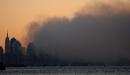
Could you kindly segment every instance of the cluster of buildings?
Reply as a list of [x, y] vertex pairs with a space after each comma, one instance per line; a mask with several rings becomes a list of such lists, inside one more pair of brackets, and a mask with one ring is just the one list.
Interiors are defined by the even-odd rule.
[[[27, 48], [22, 47], [21, 43], [15, 38], [14, 37], [10, 39], [8, 33], [7, 34], [5, 40], [5, 48], [0, 47], [0, 63], [2, 63], [6, 66], [44, 66], [57, 65], [61, 65], [59, 64], [63, 65], [64, 63], [58, 59], [55, 59], [57, 58], [51, 56], [44, 52], [44, 50], [39, 50], [42, 52], [37, 53], [36, 50], [37, 50], [34, 45], [33, 43], [29, 43], [27, 47]], [[24, 52], [25, 51], [27, 52]]]
[[[111, 64], [99, 63], [93, 62], [95, 63], [88, 62], [90, 63], [82, 62], [75, 62], [65, 61], [57, 58], [53, 56], [49, 55], [48, 54], [43, 51], [45, 50], [38, 50], [42, 52], [37, 53], [36, 50], [37, 50], [34, 45], [33, 43], [29, 43], [27, 47], [27, 48], [22, 47], [21, 43], [16, 39], [14, 37], [10, 39], [8, 35], [8, 32], [5, 39], [5, 46], [4, 50], [0, 45], [0, 65], [1, 63], [4, 64], [6, 66], [59, 66], [63, 65], [67, 66], [67, 65], [71, 66], [69, 65], [74, 66], [72, 65], [76, 66], [75, 65], [79, 66], [92, 65], [130, 65], [130, 61], [126, 60], [122, 60], [115, 62]], [[27, 53], [23, 53], [23, 50], [27, 51], [25, 52]]]
[[[28, 52], [30, 51], [27, 50], [26, 56], [24, 52], [23, 54], [23, 50], [26, 49], [23, 47], [22, 46], [20, 42], [16, 39], [14, 37], [10, 39], [8, 35], [8, 32], [5, 39], [5, 46], [4, 50], [1, 46], [0, 49], [0, 63], [2, 63], [8, 66], [14, 66], [27, 64], [27, 61], [29, 63], [27, 60], [31, 61], [28, 59], [26, 59], [30, 57], [28, 56], [33, 54], [34, 57], [35, 55], [36, 54], [31, 52], [33, 52], [33, 50], [31, 47], [32, 51], [31, 50], [29, 54]], [[31, 43], [28, 45], [33, 45]], [[27, 48], [27, 49], [31, 49], [29, 48]]]

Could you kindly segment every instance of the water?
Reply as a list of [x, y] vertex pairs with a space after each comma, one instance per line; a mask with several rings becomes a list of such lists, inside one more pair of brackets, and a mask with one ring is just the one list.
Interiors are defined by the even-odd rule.
[[0, 75], [130, 75], [130, 67], [125, 66], [123, 67], [118, 67], [120, 66], [116, 67], [118, 66], [105, 67], [101, 66], [103, 67], [100, 66], [88, 67], [75, 66], [74, 68], [74, 66], [72, 67], [70, 66], [60, 67], [56, 66], [58, 67], [21, 67], [17, 68], [13, 67], [9, 67], [4, 71], [0, 71]]

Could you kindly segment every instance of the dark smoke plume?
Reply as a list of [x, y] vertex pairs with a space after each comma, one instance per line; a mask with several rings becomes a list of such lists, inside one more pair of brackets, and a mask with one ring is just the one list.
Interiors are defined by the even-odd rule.
[[93, 11], [87, 11], [86, 7], [82, 10], [76, 13], [75, 17], [74, 18], [70, 20], [66, 18], [52, 18], [45, 22], [41, 23], [32, 23], [28, 35], [30, 35], [32, 36], [28, 38], [31, 39], [32, 39], [33, 43], [35, 44], [37, 48], [40, 48], [36, 51], [44, 50], [42, 51], [45, 52], [55, 57], [59, 57], [61, 59], [69, 61], [75, 61], [88, 62], [86, 61], [93, 62], [113, 62], [117, 61], [121, 59], [125, 59], [130, 60], [130, 13], [128, 9], [123, 9], [125, 8], [125, 4], [119, 5], [123, 7], [121, 8], [117, 8], [107, 4], [101, 3], [97, 3], [99, 4], [95, 4]]

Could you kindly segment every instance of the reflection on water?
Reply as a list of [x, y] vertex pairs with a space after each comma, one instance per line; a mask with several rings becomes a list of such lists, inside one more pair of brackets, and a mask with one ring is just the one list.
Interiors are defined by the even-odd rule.
[[111, 67], [113, 66], [109, 67], [102, 67], [104, 66], [100, 67], [102, 66], [98, 67], [100, 66], [88, 67], [81, 67], [79, 66], [75, 67], [77, 66], [73, 67], [68, 66], [64, 67], [60, 67], [56, 66], [58, 67], [23, 67], [17, 68], [13, 67], [9, 67], [4, 71], [0, 71], [0, 75], [44, 75], [42, 74], [47, 75], [130, 75], [130, 67], [125, 67], [127, 66], [121, 67], [113, 67], [115, 66]]

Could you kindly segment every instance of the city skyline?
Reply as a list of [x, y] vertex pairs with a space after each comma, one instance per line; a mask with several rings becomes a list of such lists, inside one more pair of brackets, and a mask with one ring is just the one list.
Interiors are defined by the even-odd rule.
[[[32, 64], [40, 63], [41, 65], [45, 59], [45, 64], [48, 65], [56, 64], [57, 62], [61, 64], [70, 62], [75, 64], [80, 63], [99, 63], [116, 64], [114, 63], [121, 64], [119, 63], [127, 64], [130, 60], [130, 8], [129, 10], [130, 5], [130, 1], [128, 0], [82, 0], [84, 1], [79, 0], [73, 1], [75, 0], [40, 0], [36, 1], [34, 0], [20, 1], [16, 0], [10, 1], [4, 0], [0, 0], [0, 11], [1, 9], [0, 16], [0, 34], [2, 39], [0, 41], [2, 41], [2, 48], [1, 49], [5, 50], [5, 55], [10, 62], [9, 64], [14, 64], [12, 60], [16, 63], [20, 62], [21, 60], [26, 61], [21, 63]], [[38, 61], [36, 62], [31, 59], [35, 58]], [[36, 16], [40, 14], [42, 15], [38, 16]], [[29, 58], [31, 62], [28, 61]], [[24, 53], [25, 55], [22, 54]], [[19, 57], [14, 57], [17, 56]]]
[[[54, 57], [53, 55], [46, 53], [46, 50], [38, 48], [37, 48], [35, 43], [29, 43], [27, 47], [27, 48], [22, 47], [21, 43], [14, 37], [10, 38], [8, 35], [8, 31], [6, 36], [5, 43], [5, 49], [3, 49], [4, 48], [0, 46], [0, 64], [4, 64], [5, 66], [12, 67], [19, 67], [40, 66], [109, 66], [107, 65], [112, 66], [128, 66], [130, 65], [130, 61], [129, 59], [119, 58], [115, 59], [115, 61], [105, 61], [107, 62], [99, 61], [89, 61], [91, 60], [83, 61], [67, 60], [63, 58], [62, 59], [58, 53], [59, 56], [58, 57], [56, 56]], [[26, 53], [23, 53], [23, 50], [26, 50]], [[41, 51], [37, 53], [38, 52], [36, 51], [40, 49]], [[121, 54], [120, 56], [122, 56]], [[5, 53], [4, 51], [5, 50]]]
[[102, 75], [106, 74], [109, 75], [113, 74], [114, 75], [130, 75], [130, 0], [0, 0], [0, 75], [16, 75], [20, 74], [23, 75], [42, 75], [46, 74], [50, 75], [61, 75], [59, 74], [66, 75], [91, 75], [91, 74], [95, 75], [97, 74]]

